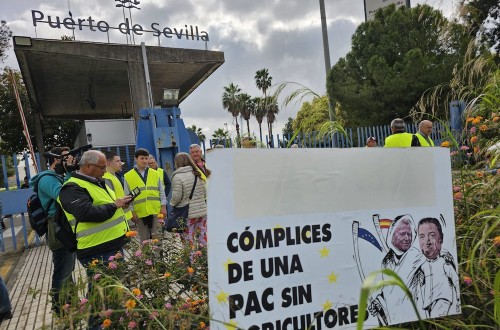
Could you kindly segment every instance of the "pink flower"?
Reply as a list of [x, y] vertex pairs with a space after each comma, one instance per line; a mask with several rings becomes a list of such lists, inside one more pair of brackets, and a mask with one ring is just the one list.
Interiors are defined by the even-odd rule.
[[467, 146], [462, 146], [461, 145], [460, 150], [465, 151], [471, 149]]
[[149, 316], [150, 319], [153, 319], [159, 315], [160, 314], [156, 311], [153, 311]]
[[113, 311], [114, 310], [109, 309], [105, 311], [104, 314], [105, 317], [108, 318], [112, 315]]
[[195, 255], [199, 257], [200, 256], [202, 255], [202, 252], [199, 250], [198, 249], [195, 253]]
[[108, 265], [109, 268], [111, 269], [115, 269], [117, 268], [117, 264], [114, 262], [110, 262]]
[[461, 200], [463, 197], [463, 193], [461, 192], [455, 192], [453, 196], [453, 199], [456, 200]]
[[115, 257], [116, 256], [110, 256], [108, 259], [108, 261], [114, 261]]
[[467, 155], [469, 158], [472, 154], [473, 153], [467, 153]]
[[171, 303], [166, 303], [165, 306], [165, 308], [169, 310], [173, 308], [172, 307]]
[[94, 275], [93, 278], [93, 279], [97, 281], [98, 280], [101, 278], [102, 274], [98, 273]]
[[142, 253], [142, 251], [141, 250], [137, 250], [134, 255], [137, 257], [141, 257]]
[[153, 262], [149, 259], [148, 258], [145, 262], [148, 266], [152, 266], [153, 264]]
[[117, 259], [123, 258], [123, 255], [119, 252], [117, 252], [117, 254], [115, 256], [116, 260]]
[[458, 186], [454, 186], [453, 189], [454, 192], [458, 192], [462, 189]]
[[472, 135], [473, 134], [476, 133], [476, 129], [477, 130], [475, 126], [472, 126], [469, 131]]
[[81, 298], [80, 303], [80, 305], [85, 305], [88, 301], [88, 299], [86, 298]]
[[450, 151], [450, 156], [453, 156], [458, 154], [458, 152], [456, 151], [452, 151], [451, 153]]
[[463, 280], [467, 285], [471, 285], [472, 284], [472, 280], [469, 276], [465, 276], [464, 275]]
[[70, 304], [66, 304], [63, 306], [63, 310], [68, 311], [68, 310], [70, 306]]
[[128, 324], [128, 328], [131, 329], [132, 329], [136, 328], [137, 324], [135, 321], [130, 321]]

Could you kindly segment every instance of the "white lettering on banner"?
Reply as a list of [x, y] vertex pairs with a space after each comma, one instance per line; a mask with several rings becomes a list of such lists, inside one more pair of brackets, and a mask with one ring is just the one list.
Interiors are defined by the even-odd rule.
[[[405, 281], [423, 319], [460, 313], [455, 236], [451, 190], [451, 172], [448, 150], [439, 148], [377, 149], [354, 148], [348, 149], [223, 150], [210, 153], [208, 159], [212, 172], [208, 189], [208, 237], [210, 313], [214, 319], [236, 327], [255, 330], [276, 330], [314, 327], [318, 329], [348, 329], [358, 321], [360, 288], [364, 279], [369, 273], [384, 268], [392, 269]], [[386, 287], [371, 294], [365, 316], [365, 328], [417, 320], [410, 300], [399, 287]], [[441, 244], [431, 242], [434, 232], [443, 232]], [[212, 321], [211, 329], [227, 329], [222, 323]], [[437, 309], [436, 298], [441, 306]]]

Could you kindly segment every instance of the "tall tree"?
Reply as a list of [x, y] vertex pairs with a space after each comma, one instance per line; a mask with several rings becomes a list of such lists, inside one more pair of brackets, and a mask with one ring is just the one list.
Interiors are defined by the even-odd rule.
[[498, 0], [460, 0], [460, 15], [467, 25], [470, 30], [471, 35], [476, 36], [480, 42], [484, 44], [488, 50], [491, 48], [495, 50], [497, 57], [497, 61], [500, 54], [500, 6]]
[[307, 132], [319, 132], [322, 126], [329, 120], [328, 107], [328, 100], [326, 95], [320, 98], [316, 97], [310, 102], [304, 102], [299, 110], [295, 119], [292, 126], [294, 132], [297, 132], [299, 130], [304, 133]]
[[193, 124], [193, 125], [187, 128], [197, 135], [198, 139], [199, 139], [200, 143], [204, 141], [205, 141], [206, 137], [201, 128], [200, 128]]
[[251, 116], [253, 112], [254, 103], [252, 97], [246, 93], [242, 93], [237, 96], [239, 97], [238, 98], [240, 103], [240, 113], [244, 120], [246, 121], [247, 125], [247, 129], [248, 137], [250, 137], [249, 121]]
[[[23, 151], [27, 149], [27, 143], [23, 133], [23, 128], [12, 85], [8, 76], [8, 70], [4, 69], [3, 73], [0, 76], [0, 152], [10, 154]], [[82, 125], [82, 121], [77, 120], [57, 119], [43, 119], [42, 124], [43, 139], [44, 145], [47, 149], [56, 146], [67, 146], [72, 147], [79, 131]], [[35, 141], [34, 133], [35, 129], [33, 117], [30, 113], [30, 107], [27, 92], [19, 72], [14, 72], [15, 81], [19, 92], [23, 109], [32, 141]]]
[[260, 139], [261, 143], [263, 141], [262, 134], [262, 126], [263, 119], [266, 115], [266, 110], [264, 106], [263, 102], [261, 98], [255, 97], [253, 100], [254, 106], [253, 110], [253, 114], [258, 122], [259, 128]]
[[[262, 91], [263, 95], [261, 101], [263, 101], [263, 107], [266, 111], [266, 118], [272, 118], [274, 115], [267, 116], [267, 112], [269, 109], [267, 101], [271, 100], [267, 96], [267, 92], [271, 86], [272, 82], [272, 77], [270, 76], [267, 67], [257, 71], [254, 78], [257, 88]], [[270, 141], [269, 142], [271, 147], [273, 146], [272, 129], [272, 122], [271, 124], [267, 121]]]
[[7, 56], [6, 53], [10, 46], [10, 40], [12, 36], [12, 33], [9, 28], [6, 24], [6, 21], [1, 20], [3, 21], [0, 21], [0, 62], [3, 62]]
[[267, 101], [265, 103], [267, 107], [266, 116], [268, 125], [269, 135], [269, 143], [270, 147], [274, 147], [274, 140], [273, 135], [272, 126], [276, 119], [276, 115], [277, 115], [279, 111], [279, 107], [276, 96], [269, 96]]
[[240, 105], [238, 95], [241, 90], [237, 85], [232, 84], [231, 82], [229, 86], [224, 87], [224, 92], [222, 98], [223, 107], [232, 114], [236, 122], [237, 139], [238, 143], [239, 148], [241, 140], [239, 129], [238, 116], [240, 112]]
[[361, 24], [353, 35], [351, 51], [334, 65], [327, 79], [327, 89], [333, 105], [337, 102], [341, 105], [341, 117], [346, 120], [347, 126], [388, 124], [394, 117], [405, 117], [417, 102], [424, 91], [443, 82], [448, 81], [455, 66], [460, 64], [463, 52], [465, 52], [464, 32], [446, 20], [440, 12], [426, 5], [419, 5], [413, 8], [402, 7], [398, 9], [393, 4], [377, 12], [374, 20]]

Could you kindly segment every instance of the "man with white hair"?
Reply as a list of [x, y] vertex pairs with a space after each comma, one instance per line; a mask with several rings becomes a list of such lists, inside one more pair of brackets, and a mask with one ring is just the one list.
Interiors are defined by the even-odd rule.
[[391, 130], [393, 134], [389, 136], [385, 139], [385, 143], [384, 147], [389, 148], [394, 148], [411, 147], [412, 143], [413, 135], [410, 133], [405, 132], [405, 124], [404, 120], [400, 118], [395, 118], [391, 123]]
[[190, 155], [201, 174], [201, 178], [205, 181], [207, 177], [211, 174], [211, 171], [206, 167], [206, 163], [204, 159], [202, 157], [202, 152], [201, 147], [197, 144], [193, 144], [189, 146]]
[[434, 146], [434, 142], [431, 138], [431, 134], [433, 129], [433, 123], [428, 120], [424, 120], [419, 123], [419, 127], [418, 131], [415, 135], [417, 139], [416, 139], [412, 142], [412, 146], [416, 146], [429, 147]]

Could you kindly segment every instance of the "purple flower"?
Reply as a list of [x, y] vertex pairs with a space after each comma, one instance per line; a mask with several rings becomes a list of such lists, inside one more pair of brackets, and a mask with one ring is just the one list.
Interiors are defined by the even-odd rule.
[[171, 303], [166, 303], [165, 306], [165, 308], [169, 310], [173, 308], [172, 307]]
[[474, 134], [476, 132], [477, 128], [474, 126], [472, 126], [469, 131], [470, 131], [471, 134]]
[[153, 264], [153, 262], [149, 259], [148, 258], [145, 262], [148, 266], [152, 266]]
[[102, 274], [98, 273], [94, 275], [93, 278], [95, 281], [99, 280], [101, 278]]
[[108, 259], [108, 261], [114, 261], [115, 257], [116, 256], [110, 256]]
[[142, 251], [141, 250], [137, 250], [134, 255], [137, 257], [141, 257], [142, 255]]

